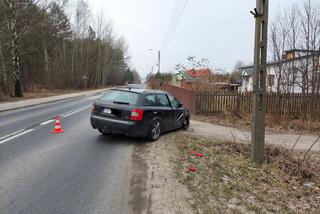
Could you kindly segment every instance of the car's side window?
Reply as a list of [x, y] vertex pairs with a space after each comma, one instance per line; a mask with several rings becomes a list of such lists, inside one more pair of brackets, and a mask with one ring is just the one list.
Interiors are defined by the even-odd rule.
[[146, 95], [145, 98], [144, 102], [144, 106], [157, 106], [157, 102], [156, 95], [154, 94], [149, 94], [151, 95]]
[[170, 95], [168, 96], [171, 104], [173, 108], [179, 108], [180, 107], [180, 103], [174, 96]]
[[164, 94], [159, 94], [157, 95], [158, 99], [158, 105], [161, 106], [170, 107], [170, 104], [168, 99], [166, 95]]

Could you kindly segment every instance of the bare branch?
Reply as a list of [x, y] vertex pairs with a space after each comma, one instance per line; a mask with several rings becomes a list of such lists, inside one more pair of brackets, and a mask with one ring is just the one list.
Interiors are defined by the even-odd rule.
[[297, 144], [301, 137], [303, 132], [301, 131], [297, 139], [294, 144], [294, 145], [291, 149], [287, 156], [290, 156], [292, 152]]
[[316, 143], [317, 143], [320, 138], [320, 134], [319, 136], [309, 148], [305, 154], [303, 159], [302, 163], [304, 163], [308, 154]]
[[231, 130], [230, 128], [230, 133], [231, 133], [233, 140], [234, 145], [236, 142], [235, 136], [234, 135], [232, 131]]

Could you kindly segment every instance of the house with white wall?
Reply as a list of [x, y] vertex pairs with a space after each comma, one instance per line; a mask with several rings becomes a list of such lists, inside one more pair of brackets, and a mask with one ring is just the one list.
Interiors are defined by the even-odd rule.
[[[267, 92], [278, 92], [301, 93], [303, 89], [307, 92], [311, 92], [312, 88], [315, 90], [316, 87], [311, 84], [320, 84], [320, 51], [314, 51], [300, 50], [294, 49], [285, 52], [285, 53], [280, 61], [271, 62], [267, 64], [267, 71], [266, 88]], [[240, 67], [241, 86], [239, 89], [240, 92], [251, 92], [253, 89], [253, 66]], [[310, 80], [313, 80], [313, 83], [310, 83]], [[308, 83], [305, 83], [307, 78]]]

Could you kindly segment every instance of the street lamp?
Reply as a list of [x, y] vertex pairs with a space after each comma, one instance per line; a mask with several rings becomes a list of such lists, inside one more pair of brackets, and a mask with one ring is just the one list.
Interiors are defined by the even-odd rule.
[[161, 54], [160, 50], [154, 49], [148, 49], [151, 51], [157, 51], [158, 53], [158, 74], [160, 74], [160, 62]]

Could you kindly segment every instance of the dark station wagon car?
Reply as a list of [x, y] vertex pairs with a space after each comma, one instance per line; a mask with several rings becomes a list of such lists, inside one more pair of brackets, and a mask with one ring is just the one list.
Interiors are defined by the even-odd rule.
[[117, 88], [109, 90], [99, 99], [93, 104], [91, 118], [91, 124], [94, 129], [98, 129], [103, 134], [121, 134], [133, 137], [142, 137], [154, 141], [158, 139], [161, 133], [179, 129], [186, 129], [189, 127], [190, 119], [189, 111], [173, 96], [166, 92], [142, 89], [136, 89], [127, 87], [129, 88]]

